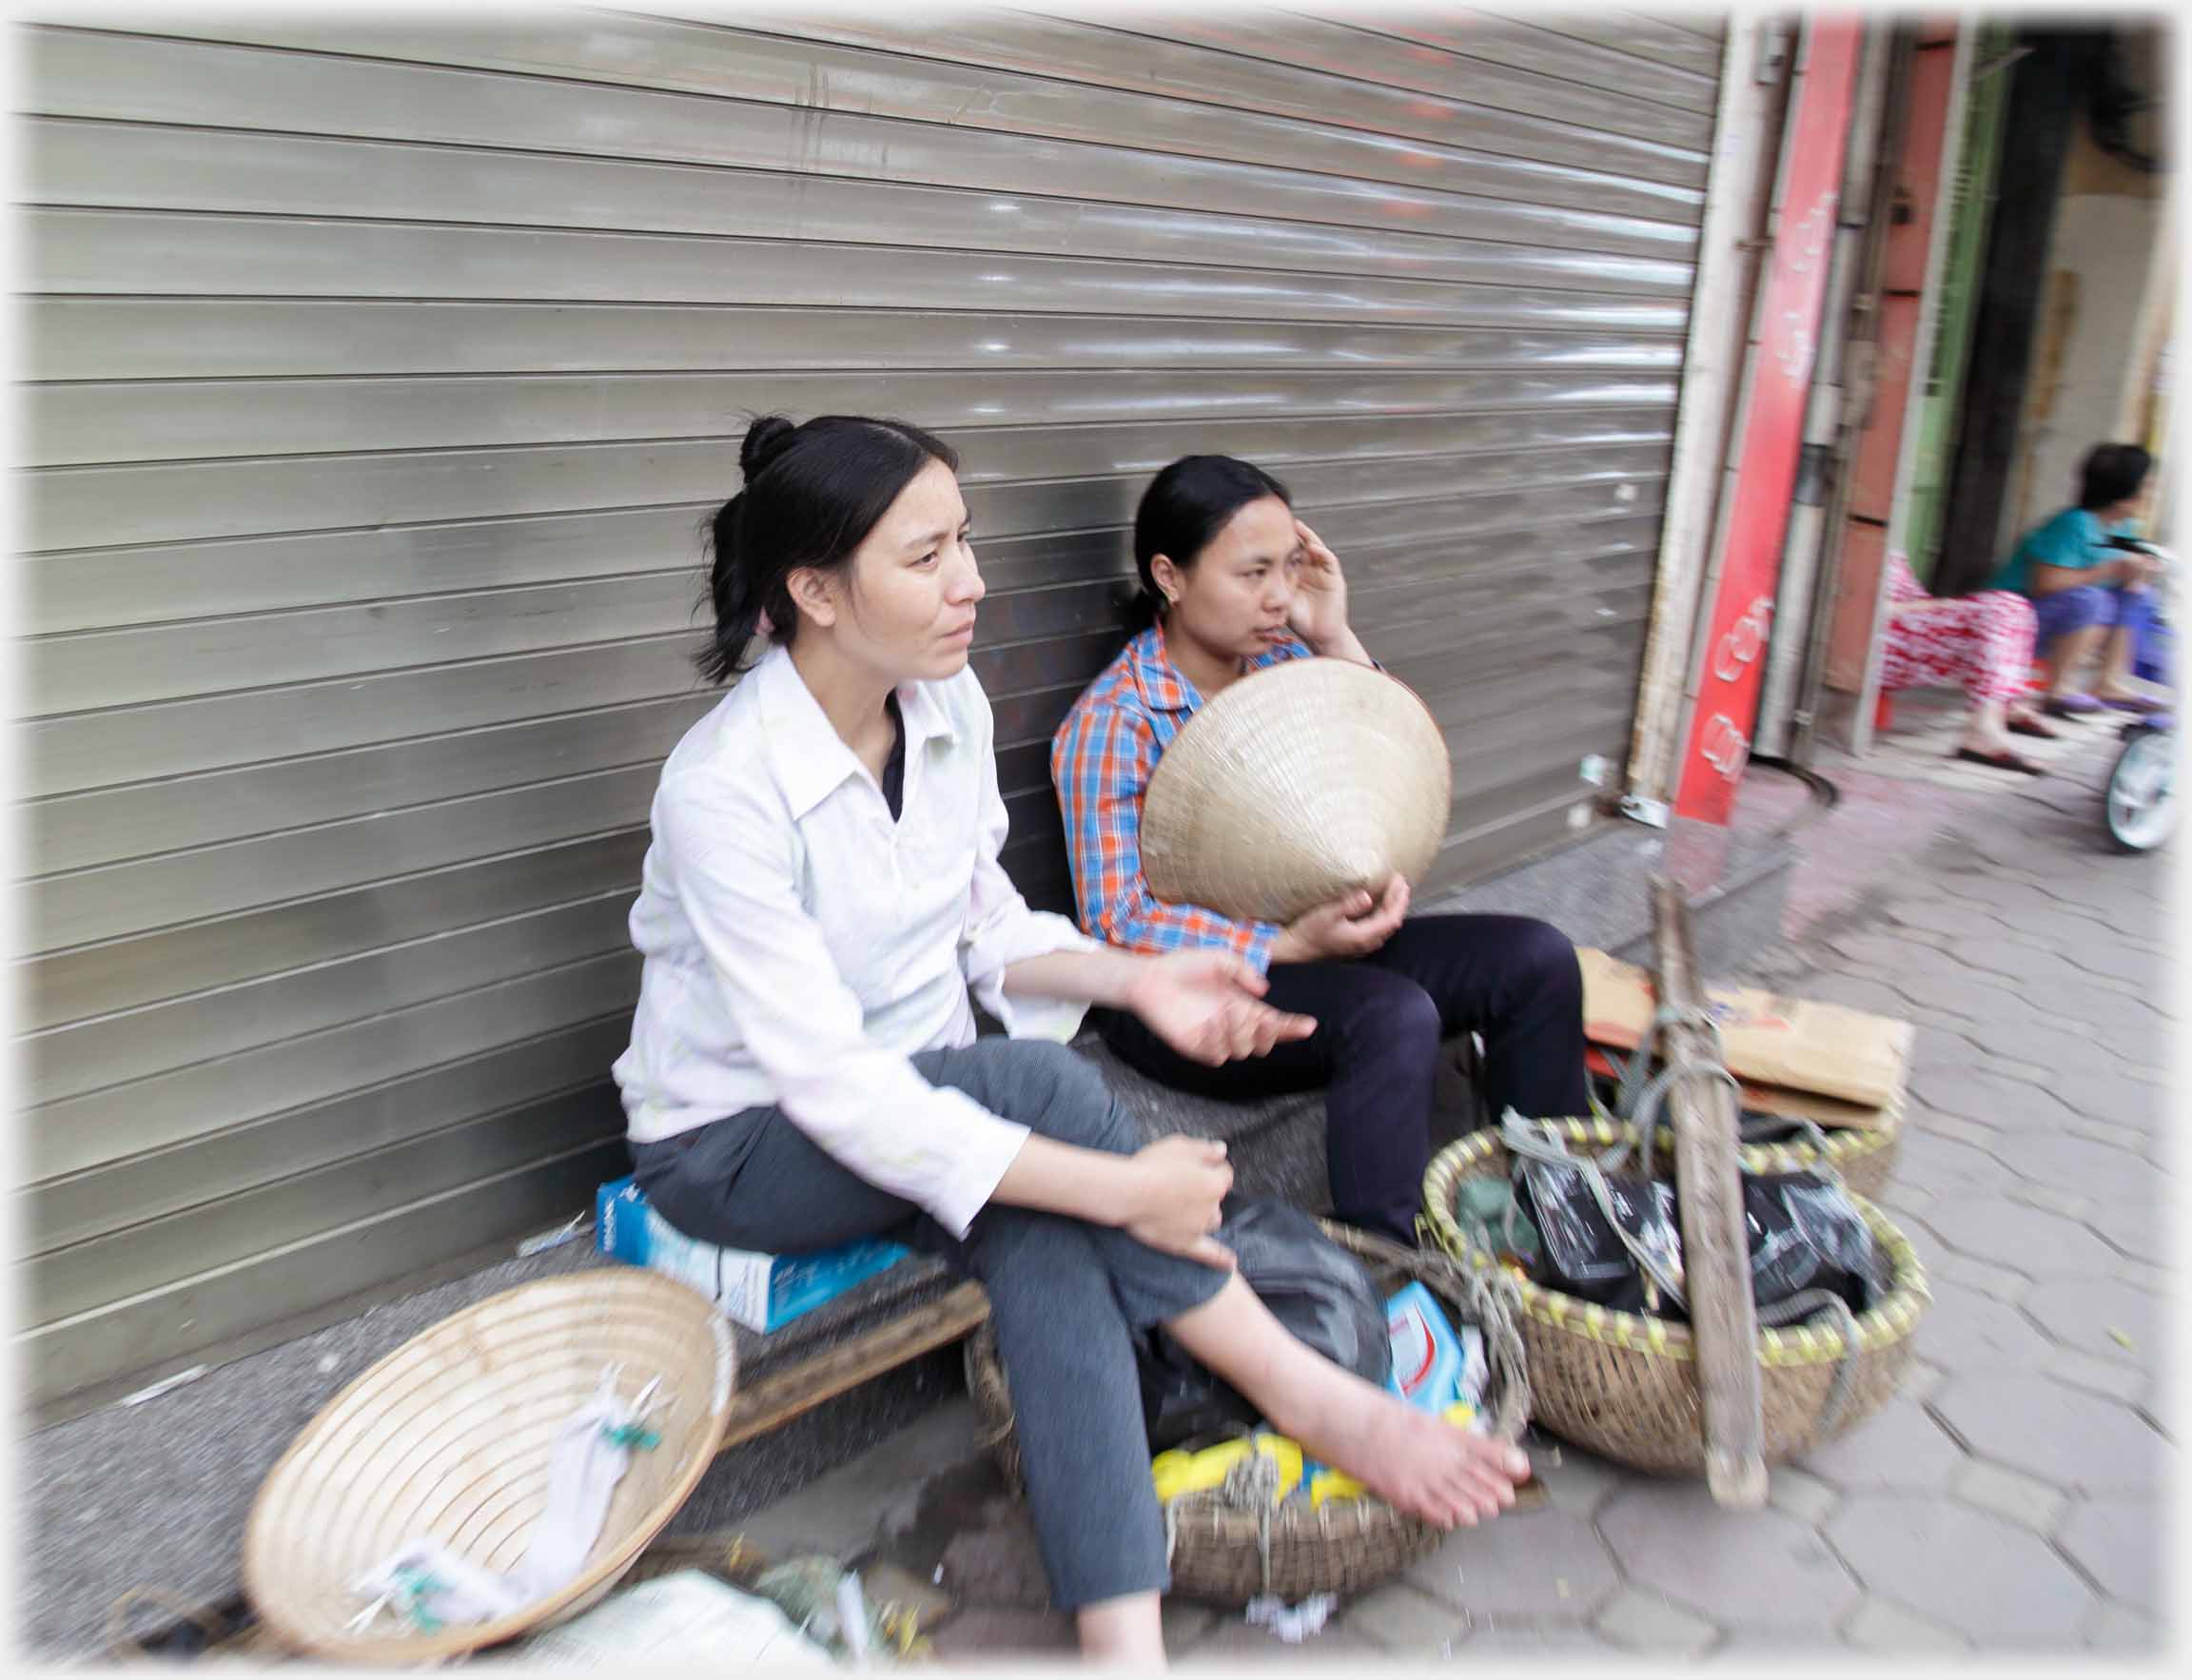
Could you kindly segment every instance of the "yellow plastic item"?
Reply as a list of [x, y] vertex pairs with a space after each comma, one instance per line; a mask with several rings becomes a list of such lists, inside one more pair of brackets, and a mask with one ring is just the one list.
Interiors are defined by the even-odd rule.
[[1262, 1432], [1251, 1437], [1225, 1441], [1192, 1454], [1177, 1449], [1159, 1454], [1152, 1461], [1153, 1481], [1160, 1503], [1168, 1502], [1182, 1494], [1210, 1490], [1222, 1486], [1232, 1467], [1254, 1451], [1273, 1459], [1281, 1475], [1277, 1497], [1282, 1499], [1301, 1482], [1302, 1456], [1300, 1446], [1289, 1438]]
[[1318, 1509], [1329, 1499], [1354, 1499], [1361, 1496], [1366, 1491], [1362, 1484], [1341, 1472], [1328, 1469], [1321, 1472], [1310, 1482], [1310, 1496], [1312, 1509]]

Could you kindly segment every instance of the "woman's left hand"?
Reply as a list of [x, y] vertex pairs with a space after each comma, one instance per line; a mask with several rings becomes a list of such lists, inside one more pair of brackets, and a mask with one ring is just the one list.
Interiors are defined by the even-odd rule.
[[1126, 998], [1127, 1006], [1156, 1035], [1186, 1059], [1208, 1065], [1268, 1053], [1275, 1045], [1305, 1038], [1317, 1027], [1313, 1018], [1278, 1010], [1261, 1001], [1268, 982], [1248, 964], [1228, 950], [1205, 948], [1169, 952], [1147, 960]]
[[1346, 579], [1336, 555], [1307, 524], [1297, 518], [1294, 532], [1302, 548], [1288, 621], [1289, 626], [1315, 654], [1322, 654], [1340, 653], [1343, 646], [1356, 643], [1349, 626]]

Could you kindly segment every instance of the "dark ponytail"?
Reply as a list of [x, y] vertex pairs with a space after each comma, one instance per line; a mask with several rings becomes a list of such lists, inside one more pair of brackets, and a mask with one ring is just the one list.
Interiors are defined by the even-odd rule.
[[749, 669], [748, 649], [764, 631], [772, 644], [789, 645], [796, 634], [797, 615], [787, 583], [792, 573], [800, 570], [841, 571], [893, 500], [931, 459], [957, 471], [956, 451], [925, 431], [894, 420], [830, 415], [795, 426], [784, 417], [768, 414], [752, 421], [739, 451], [743, 487], [705, 521], [705, 544], [711, 558], [707, 596], [716, 621], [709, 642], [695, 657], [703, 677], [722, 683]]
[[1129, 629], [1137, 634], [1156, 621], [1164, 603], [1153, 574], [1153, 557], [1164, 554], [1182, 571], [1192, 567], [1200, 554], [1243, 506], [1272, 496], [1292, 506], [1290, 493], [1281, 481], [1249, 462], [1221, 455], [1183, 457], [1161, 471], [1140, 499], [1134, 528], [1134, 550], [1142, 593], [1129, 605]]

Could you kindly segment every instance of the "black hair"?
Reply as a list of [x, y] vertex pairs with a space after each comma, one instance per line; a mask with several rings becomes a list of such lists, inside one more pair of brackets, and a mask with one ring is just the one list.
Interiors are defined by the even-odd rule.
[[790, 645], [799, 619], [786, 582], [795, 570], [835, 571], [842, 568], [903, 490], [933, 459], [956, 472], [959, 459], [953, 448], [925, 431], [896, 420], [825, 414], [797, 426], [779, 415], [753, 420], [739, 450], [744, 487], [705, 520], [706, 546], [712, 557], [706, 596], [716, 619], [710, 641], [694, 658], [705, 679], [724, 683], [747, 668], [746, 654], [766, 612], [772, 643]]
[[2153, 457], [2142, 445], [2124, 443], [2103, 443], [2089, 452], [2081, 465], [2081, 485], [2077, 506], [2087, 511], [2102, 509], [2137, 496], [2153, 466]]
[[1153, 558], [1163, 554], [1183, 571], [1192, 566], [1200, 554], [1242, 507], [1267, 497], [1276, 497], [1292, 507], [1291, 494], [1281, 481], [1251, 463], [1220, 454], [1183, 457], [1162, 470], [1145, 492], [1138, 506], [1134, 529], [1134, 550], [1142, 591], [1129, 607], [1130, 627], [1138, 632], [1157, 620], [1164, 601], [1153, 576]]

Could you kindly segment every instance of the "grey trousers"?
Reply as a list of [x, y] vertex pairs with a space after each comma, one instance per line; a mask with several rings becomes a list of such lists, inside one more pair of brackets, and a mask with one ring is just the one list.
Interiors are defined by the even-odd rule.
[[[696, 1240], [764, 1253], [804, 1252], [878, 1235], [939, 1256], [985, 1284], [1014, 1404], [1028, 1499], [1054, 1603], [1067, 1611], [1127, 1593], [1169, 1588], [1161, 1511], [1155, 1496], [1130, 1330], [1168, 1321], [1213, 1297], [1227, 1274], [1148, 1247], [1117, 1229], [993, 1202], [977, 1215], [964, 1240], [954, 1239], [916, 1205], [866, 1182], [813, 1143], [776, 1107], [750, 1109], [665, 1142], [633, 1145], [637, 1184], [671, 1224]], [[1140, 1147], [1138, 1133], [1092, 1065], [1065, 1045], [988, 1038], [963, 1048], [916, 1054], [911, 1065], [933, 1084], [960, 1089], [990, 1110], [1062, 1143], [1124, 1154]]]

